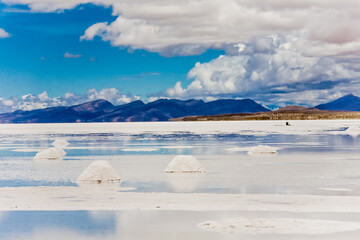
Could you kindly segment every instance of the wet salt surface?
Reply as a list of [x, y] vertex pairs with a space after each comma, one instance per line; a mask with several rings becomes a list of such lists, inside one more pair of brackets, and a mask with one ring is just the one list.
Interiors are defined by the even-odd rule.
[[259, 215], [266, 219], [283, 219], [290, 218], [295, 220], [300, 219], [304, 222], [308, 221], [313, 223], [314, 219], [324, 221], [335, 221], [341, 224], [346, 224], [350, 222], [360, 222], [359, 215], [348, 213], [349, 214], [318, 213], [309, 215], [308, 213], [260, 212], [222, 211], [195, 212], [191, 211], [71, 211], [33, 211], [29, 212], [23, 211], [17, 212], [0, 212], [0, 239], [6, 240], [25, 239], [29, 240], [62, 239], [83, 239], [98, 240], [102, 239], [111, 240], [119, 239], [136, 240], [150, 239], [163, 240], [203, 239], [212, 240], [233, 240], [237, 239], [260, 240], [286, 240], [290, 239], [301, 240], [307, 239], [322, 240], [357, 240], [360, 234], [359, 230], [348, 231], [326, 234], [268, 234], [234, 233], [236, 234], [218, 232], [214, 232], [203, 230], [196, 225], [209, 219], [230, 219], [240, 217], [248, 219], [257, 219]]
[[[192, 128], [187, 126], [171, 129], [169, 123], [152, 123], [141, 130], [122, 130], [111, 123], [111, 130], [106, 123], [92, 128], [76, 125], [73, 132], [70, 125], [58, 127], [37, 125], [38, 131], [33, 130], [33, 125], [20, 126], [18, 130], [0, 126], [0, 187], [47, 186], [77, 186], [76, 179], [91, 162], [97, 160], [106, 160], [117, 170], [122, 179], [120, 188], [130, 188], [132, 192], [177, 193], [248, 194], [298, 195], [303, 194], [317, 196], [360, 196], [360, 136], [345, 134], [349, 126], [357, 125], [356, 121], [332, 121], [318, 122], [307, 121], [294, 123], [290, 128], [283, 127], [281, 122], [267, 122], [261, 127], [262, 123], [220, 123], [229, 127], [223, 127], [217, 123], [205, 123]], [[172, 211], [159, 212], [153, 211], [108, 211], [104, 212], [76, 211], [56, 212], [46, 211], [20, 212], [0, 212], [0, 239], [163, 239], [239, 239], [239, 235], [234, 235], [201, 230], [195, 226], [204, 221], [219, 221], [238, 217], [259, 218], [290, 218], [354, 222], [360, 222], [360, 215], [348, 213], [304, 213], [300, 214], [284, 212], [233, 212], [210, 211], [206, 212]], [[176, 155], [194, 155], [207, 170], [206, 174], [198, 175], [165, 174], [164, 169]], [[244, 235], [246, 239], [359, 239], [360, 231], [347, 231], [347, 232], [323, 234], [314, 236], [267, 234], [262, 236], [254, 235]], [[65, 139], [71, 144], [64, 150], [68, 153], [63, 160], [55, 162], [36, 162], [32, 160], [37, 151], [51, 147], [51, 143], [58, 138]], [[247, 151], [256, 145], [268, 145], [277, 149], [278, 156], [248, 156]], [[162, 126], [167, 130], [161, 133]]]
[[323, 195], [338, 194], [330, 191], [323, 191], [324, 188], [348, 189], [352, 190], [341, 194], [360, 196], [360, 162], [357, 157], [350, 154], [345, 155], [335, 154], [280, 154], [276, 156], [255, 157], [249, 156], [245, 153], [236, 155], [197, 155], [197, 159], [206, 167], [207, 172], [201, 175], [195, 174], [165, 174], [163, 171], [172, 159], [174, 155], [111, 155], [104, 157], [95, 155], [74, 157], [66, 156], [64, 160], [55, 162], [34, 162], [31, 157], [20, 160], [14, 158], [0, 161], [0, 185], [4, 187], [25, 186], [67, 186], [76, 185], [76, 179], [93, 160], [106, 160], [116, 169], [123, 180], [120, 186], [127, 187], [133, 187], [142, 192], [198, 192], [227, 193], [306, 194], [319, 194]]

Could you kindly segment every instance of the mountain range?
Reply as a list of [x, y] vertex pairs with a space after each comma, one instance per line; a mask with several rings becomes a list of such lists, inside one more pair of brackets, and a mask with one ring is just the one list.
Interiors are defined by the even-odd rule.
[[[162, 99], [149, 103], [145, 103], [139, 100], [125, 104], [116, 106], [105, 100], [101, 99], [73, 106], [65, 107], [63, 106], [27, 111], [18, 110], [14, 112], [0, 114], [0, 123], [60, 123], [83, 122], [124, 122], [147, 121], [167, 121], [171, 119], [189, 116], [206, 116], [226, 114], [268, 112], [271, 111], [250, 99], [234, 100], [236, 99], [224, 99], [208, 102], [192, 99], [188, 100], [166, 99]], [[315, 109], [335, 111], [360, 111], [360, 97], [349, 94], [329, 103], [318, 105], [311, 109]], [[296, 106], [288, 106], [281, 111], [304, 110], [308, 108]]]
[[356, 96], [352, 94], [349, 94], [328, 103], [315, 106], [315, 108], [322, 110], [339, 111], [360, 111], [360, 97]]
[[101, 99], [69, 107], [54, 107], [29, 111], [23, 111], [19, 110], [11, 113], [0, 114], [0, 123], [53, 123], [88, 122], [123, 122], [146, 121], [168, 121], [169, 119], [195, 115], [211, 115], [235, 113], [245, 113], [265, 112], [270, 110], [249, 99], [238, 100], [230, 99], [225, 99], [209, 102], [205, 102], [201, 100], [188, 100], [162, 99], [152, 102], [146, 104], [139, 100], [125, 104], [116, 106], [105, 100]]

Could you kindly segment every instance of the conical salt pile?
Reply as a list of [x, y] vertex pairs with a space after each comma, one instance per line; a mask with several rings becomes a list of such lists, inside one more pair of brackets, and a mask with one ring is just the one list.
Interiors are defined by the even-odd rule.
[[204, 168], [203, 167], [199, 161], [194, 157], [190, 155], [189, 156], [185, 155], [178, 155], [171, 161], [164, 171], [164, 172], [169, 173], [201, 173], [205, 172]]
[[53, 147], [51, 148], [45, 149], [38, 152], [33, 159], [36, 160], [59, 160], [63, 158], [66, 154], [66, 152], [62, 149], [57, 147]]
[[260, 156], [275, 155], [277, 154], [277, 149], [269, 146], [259, 145], [254, 147], [253, 147], [248, 151], [248, 155], [256, 156]]
[[79, 182], [100, 183], [105, 182], [109, 183], [118, 182], [122, 180], [116, 171], [107, 161], [99, 160], [91, 163], [77, 179], [76, 181]]
[[69, 144], [69, 142], [63, 139], [59, 139], [55, 140], [52, 144], [54, 146], [60, 148], [66, 148]]

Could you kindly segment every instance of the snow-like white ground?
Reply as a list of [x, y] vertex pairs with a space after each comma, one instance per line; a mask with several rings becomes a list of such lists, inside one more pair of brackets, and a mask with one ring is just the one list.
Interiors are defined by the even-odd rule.
[[106, 161], [102, 160], [98, 160], [91, 163], [76, 180], [79, 183], [91, 183], [95, 184], [114, 183], [120, 183], [121, 179], [116, 170]]
[[56, 211], [60, 210], [64, 211], [69, 210], [158, 210], [191, 211], [265, 211], [304, 212], [311, 213], [322, 212], [345, 213], [360, 213], [360, 197], [326, 196], [296, 195], [278, 195], [256, 194], [216, 194], [194, 193], [143, 193], [131, 192], [124, 188], [125, 192], [115, 186], [107, 185], [92, 185], [94, 186], [76, 187], [28, 187], [0, 188], [0, 211], [19, 210], [27, 211], [32, 210], [41, 210]]
[[[351, 127], [351, 129], [358, 129], [360, 125], [359, 120], [309, 120], [305, 121], [297, 120], [291, 120], [291, 126], [285, 126], [286, 121], [233, 121], [187, 122], [141, 122], [119, 123], [86, 123], [38, 124], [0, 124], [0, 134], [77, 134], [100, 133], [122, 133], [127, 134], [148, 133], [148, 132], [161, 134], [166, 133], [187, 132], [200, 134], [217, 133], [235, 133], [270, 134], [274, 133], [281, 134], [317, 134], [325, 131], [338, 129], [344, 127]], [[336, 131], [332, 134], [346, 134], [345, 131]]]
[[188, 155], [179, 155], [174, 157], [167, 167], [165, 168], [164, 172], [167, 173], [204, 173], [205, 171], [204, 167], [201, 164], [194, 156]]
[[[0, 200], [0, 228], [12, 213], [18, 211], [75, 211], [80, 210], [93, 211], [98, 221], [115, 221], [98, 214], [96, 210], [107, 210], [106, 216], [115, 211], [123, 211], [116, 216], [117, 231], [106, 236], [86, 235], [68, 230], [62, 230], [59, 239], [143, 239], [149, 236], [153, 239], [224, 239], [279, 240], [290, 239], [305, 240], [304, 234], [312, 235], [310, 239], [358, 240], [360, 232], [360, 176], [359, 139], [356, 132], [360, 122], [353, 120], [332, 121], [290, 121], [291, 126], [286, 126], [284, 121], [220, 122], [103, 123], [59, 124], [38, 124], [0, 125], [0, 187]], [[76, 179], [92, 161], [107, 160], [122, 177], [122, 184], [76, 186]], [[206, 169], [206, 174], [179, 175], [163, 173], [164, 169], [176, 155], [194, 155]], [[59, 138], [69, 141], [68, 153], [61, 161], [31, 161], [37, 151], [51, 147], [51, 143]], [[279, 155], [269, 156], [249, 156], [246, 152], [256, 145], [268, 145], [277, 149]], [[44, 230], [32, 235], [24, 234], [23, 239], [46, 239], [53, 235]], [[261, 234], [251, 231], [257, 228], [270, 230]], [[243, 225], [255, 226], [241, 231]], [[203, 230], [196, 226], [200, 223], [205, 224]], [[220, 138], [204, 138], [210, 134]], [[237, 134], [234, 138], [222, 134]], [[206, 226], [213, 227], [213, 231], [207, 231]], [[316, 225], [321, 226], [321, 232], [317, 231]], [[296, 231], [303, 228], [304, 233]], [[275, 138], [268, 137], [275, 134]]]
[[360, 230], [360, 223], [356, 222], [349, 222], [333, 221], [323, 220], [301, 219], [274, 218], [256, 219], [236, 218], [234, 219], [229, 219], [218, 221], [208, 221], [198, 224], [198, 227], [205, 230], [218, 232], [229, 233], [263, 234], [282, 234], [286, 235], [291, 234], [300, 234], [311, 235], [324, 234]]
[[350, 189], [342, 194], [353, 196], [360, 196], [360, 165], [358, 156], [350, 154], [343, 155], [337, 154], [322, 154], [313, 155], [291, 154], [280, 154], [276, 156], [253, 157], [245, 153], [237, 155], [200, 155], [196, 156], [206, 169], [207, 173], [199, 175], [188, 175], [184, 176], [164, 174], [164, 170], [175, 155], [118, 155], [98, 156], [94, 155], [84, 156], [66, 156], [63, 161], [34, 162], [31, 157], [20, 160], [14, 158], [0, 161], [0, 181], [15, 182], [20, 180], [26, 183], [37, 182], [48, 182], [52, 183], [63, 182], [76, 183], [76, 179], [94, 160], [106, 160], [115, 168], [123, 180], [124, 186], [137, 188], [142, 187], [143, 191], [188, 192], [211, 192], [215, 189], [219, 193], [239, 193], [246, 194], [250, 193], [285, 194], [298, 194], [337, 195], [339, 191], [331, 191], [327, 189]]

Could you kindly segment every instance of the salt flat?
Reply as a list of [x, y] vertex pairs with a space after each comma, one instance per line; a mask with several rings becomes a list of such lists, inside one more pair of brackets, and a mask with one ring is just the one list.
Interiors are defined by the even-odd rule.
[[83, 187], [26, 187], [4, 188], [0, 188], [0, 211], [36, 211], [40, 210], [51, 211], [84, 210], [162, 210], [185, 211], [224, 211], [228, 210], [241, 211], [276, 211], [299, 212], [315, 212], [360, 213], [360, 197], [346, 196], [322, 196], [300, 195], [278, 195], [256, 194], [213, 194], [191, 193], [145, 193], [125, 192], [132, 189], [120, 189], [111, 187], [111, 185], [105, 186], [95, 186], [90, 185]]
[[[273, 133], [284, 134], [309, 134], [320, 133], [329, 130], [335, 130], [342, 127], [351, 127], [356, 130], [360, 125], [358, 120], [292, 120], [290, 126], [286, 126], [284, 121], [226, 121], [192, 122], [143, 122], [109, 123], [70, 123], [48, 124], [0, 124], [0, 134], [76, 134], [99, 133], [118, 133], [131, 134], [151, 132], [152, 133], [168, 133], [187, 132], [199, 134], [234, 133], [244, 133], [251, 132], [254, 134], [269, 134]], [[341, 131], [335, 133], [342, 133]]]
[[[131, 240], [150, 239], [188, 239], [213, 240], [224, 239], [275, 240], [292, 238], [302, 240], [307, 239], [336, 240], [357, 240], [360, 233], [360, 143], [358, 135], [359, 122], [352, 120], [290, 121], [291, 126], [286, 126], [284, 121], [224, 122], [186, 122], [39, 124], [0, 125], [0, 238], [8, 240], [23, 239], [49, 239], [49, 230], [58, 232], [59, 240], [67, 236], [71, 239], [127, 239]], [[92, 184], [80, 184], [75, 181], [88, 165], [97, 160], [106, 160], [118, 172], [123, 182], [114, 185]], [[193, 155], [207, 169], [205, 174], [165, 174], [164, 170], [176, 155]], [[66, 154], [60, 161], [32, 161], [37, 151], [49, 148], [55, 139], [65, 139], [71, 144], [65, 148]], [[258, 145], [269, 146], [277, 151], [278, 155], [264, 156], [253, 156], [248, 154], [249, 150]], [[14, 220], [22, 231], [10, 230]], [[34, 225], [36, 232], [26, 230], [28, 225]], [[73, 217], [79, 217], [77, 224], [72, 225]], [[89, 228], [81, 229], [83, 220]]]

